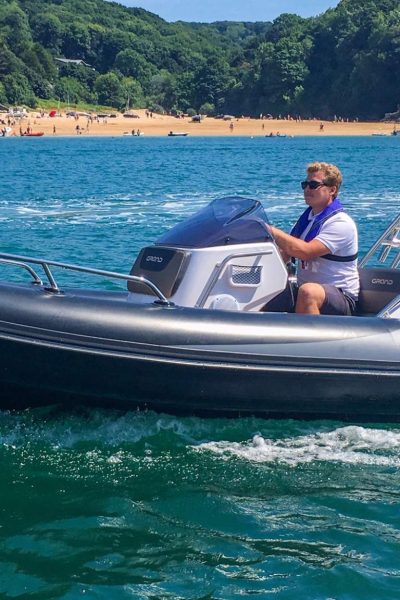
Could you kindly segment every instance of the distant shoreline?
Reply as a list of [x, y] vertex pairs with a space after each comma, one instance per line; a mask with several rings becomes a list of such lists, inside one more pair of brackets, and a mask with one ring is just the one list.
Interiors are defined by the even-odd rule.
[[[153, 117], [147, 116], [144, 110], [134, 110], [140, 118], [126, 118], [119, 114], [114, 118], [103, 118], [90, 120], [84, 116], [75, 117], [59, 116], [52, 117], [46, 116], [40, 117], [39, 113], [31, 113], [25, 118], [11, 126], [15, 136], [20, 136], [20, 128], [23, 133], [28, 129], [34, 133], [43, 132], [46, 137], [119, 137], [139, 131], [145, 137], [165, 137], [172, 131], [174, 136], [181, 137], [185, 134], [189, 137], [218, 137], [222, 136], [237, 137], [299, 137], [306, 136], [323, 137], [340, 136], [390, 136], [395, 127], [395, 123], [379, 122], [338, 122], [314, 120], [299, 121], [286, 119], [256, 119], [244, 117], [237, 119], [225, 120], [206, 117], [200, 123], [192, 122], [190, 117], [180, 118], [164, 115], [154, 114]], [[0, 115], [1, 120], [8, 118]]]

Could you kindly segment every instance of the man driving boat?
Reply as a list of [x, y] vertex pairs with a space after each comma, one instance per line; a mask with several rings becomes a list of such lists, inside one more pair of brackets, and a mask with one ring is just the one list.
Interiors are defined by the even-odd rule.
[[299, 286], [295, 308], [296, 313], [307, 314], [353, 315], [359, 291], [359, 277], [357, 268], [358, 240], [357, 228], [354, 222], [346, 212], [337, 196], [342, 182], [341, 171], [334, 165], [322, 162], [315, 162], [308, 165], [306, 180], [301, 182], [307, 207], [289, 234], [273, 226], [270, 229], [285, 260], [292, 258], [297, 259], [297, 281]]

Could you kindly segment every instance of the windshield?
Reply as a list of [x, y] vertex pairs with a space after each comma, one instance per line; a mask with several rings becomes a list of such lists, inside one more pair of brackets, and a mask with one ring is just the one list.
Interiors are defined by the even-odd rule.
[[254, 199], [234, 196], [217, 199], [163, 235], [155, 244], [160, 245], [196, 248], [246, 243], [271, 241], [271, 236], [265, 226], [269, 221], [261, 203]]

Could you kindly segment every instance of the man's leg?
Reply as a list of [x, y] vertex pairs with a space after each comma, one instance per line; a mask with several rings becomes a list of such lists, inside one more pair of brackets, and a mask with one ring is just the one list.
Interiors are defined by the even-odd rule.
[[321, 314], [320, 310], [325, 301], [326, 296], [324, 288], [320, 284], [314, 283], [305, 283], [299, 287], [296, 305], [296, 313], [303, 314]]
[[331, 285], [326, 284], [306, 283], [299, 288], [296, 306], [296, 313], [303, 314], [314, 314], [337, 315], [350, 316], [354, 313], [355, 307], [355, 301], [346, 296], [341, 290]]

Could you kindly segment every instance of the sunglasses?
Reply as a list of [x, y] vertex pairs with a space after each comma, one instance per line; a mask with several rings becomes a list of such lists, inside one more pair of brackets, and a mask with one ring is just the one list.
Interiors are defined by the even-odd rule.
[[307, 187], [308, 186], [311, 190], [315, 190], [323, 186], [324, 186], [328, 185], [324, 183], [316, 180], [306, 180], [301, 182], [301, 186], [304, 191]]

